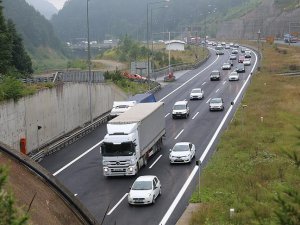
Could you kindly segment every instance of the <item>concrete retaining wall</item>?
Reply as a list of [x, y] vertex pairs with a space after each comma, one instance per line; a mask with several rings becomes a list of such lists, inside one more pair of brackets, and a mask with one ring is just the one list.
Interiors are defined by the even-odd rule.
[[[13, 149], [20, 150], [20, 138], [26, 138], [27, 143], [26, 145], [28, 153], [42, 145], [51, 141], [81, 126], [90, 120], [89, 93], [89, 86], [85, 83], [73, 83], [60, 85], [52, 89], [47, 89], [40, 91], [35, 95], [23, 98], [16, 102], [11, 101], [0, 104], [0, 141], [12, 147]], [[114, 100], [124, 100], [128, 98], [114, 86], [109, 84], [92, 84], [91, 92], [92, 100], [92, 112], [93, 118], [100, 116], [111, 109]], [[41, 129], [37, 130], [40, 125]]]

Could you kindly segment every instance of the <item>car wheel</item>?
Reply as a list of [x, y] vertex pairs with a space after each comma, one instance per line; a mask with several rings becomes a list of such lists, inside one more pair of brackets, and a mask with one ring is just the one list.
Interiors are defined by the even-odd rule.
[[155, 196], [153, 196], [152, 203], [153, 204], [155, 204]]
[[186, 114], [185, 116], [186, 120], [188, 118], [188, 114]]
[[173, 119], [175, 119], [175, 116], [172, 116]]

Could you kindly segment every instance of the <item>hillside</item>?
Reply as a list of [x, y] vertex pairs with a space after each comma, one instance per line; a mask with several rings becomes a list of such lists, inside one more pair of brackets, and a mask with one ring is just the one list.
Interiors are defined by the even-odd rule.
[[[89, 2], [90, 32], [92, 40], [99, 40], [110, 39], [113, 37], [119, 37], [127, 34], [139, 40], [145, 40], [146, 28], [147, 2], [149, 9], [149, 25], [150, 23], [150, 15], [152, 11], [152, 31], [155, 33], [167, 31], [177, 32], [176, 35], [188, 27], [196, 27], [197, 32], [204, 32], [204, 27], [200, 23], [211, 12], [217, 11], [219, 15], [225, 15], [227, 11], [233, 7], [245, 4], [245, 2], [252, 2], [258, 0], [217, 0], [213, 1], [207, 0], [172, 0], [167, 4], [163, 3], [149, 4], [149, 0], [113, 0], [109, 1], [103, 0]], [[61, 39], [65, 41], [71, 41], [76, 38], [82, 38], [86, 37], [87, 28], [86, 27], [86, 1], [78, 0], [73, 0], [66, 3], [63, 9], [59, 11], [57, 15], [54, 15], [51, 21], [55, 30]], [[163, 34], [154, 36], [157, 39], [163, 39]], [[164, 5], [168, 5], [168, 8], [163, 8]]]
[[16, 26], [17, 31], [21, 34], [23, 40], [26, 48], [30, 54], [33, 60], [35, 67], [39, 65], [42, 60], [47, 59], [64, 59], [64, 49], [59, 39], [55, 34], [51, 23], [31, 6], [23, 0], [3, 0], [4, 14], [5, 17], [12, 20]]
[[46, 19], [50, 20], [52, 16], [58, 12], [58, 11], [51, 3], [46, 0], [26, 0], [26, 2], [32, 6], [39, 12], [44, 16], [45, 16]]
[[293, 0], [288, 0], [284, 1], [280, 0], [264, 0], [259, 6], [247, 13], [245, 13], [239, 16], [235, 15], [234, 14], [233, 18], [218, 24], [216, 34], [217, 38], [222, 39], [253, 39], [257, 40], [258, 36], [257, 32], [260, 31], [261, 33], [261, 37], [263, 38], [267, 36], [274, 36], [278, 38], [282, 38], [284, 33], [293, 32], [300, 32], [300, 6], [297, 1]]

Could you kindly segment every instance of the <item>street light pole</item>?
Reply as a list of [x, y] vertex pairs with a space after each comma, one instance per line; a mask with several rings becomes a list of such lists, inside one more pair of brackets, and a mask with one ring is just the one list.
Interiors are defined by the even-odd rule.
[[91, 89], [91, 61], [90, 46], [90, 42], [89, 25], [89, 0], [87, 0], [87, 6], [86, 4], [87, 10], [87, 34], [88, 50], [88, 68], [89, 84], [89, 106], [90, 120], [91, 124], [93, 121], [92, 112], [92, 108]]
[[148, 49], [147, 54], [147, 75], [149, 87], [150, 90], [150, 76], [149, 65], [150, 67], [149, 50], [150, 50], [149, 47], [149, 5], [157, 4], [165, 2], [169, 2], [171, 0], [163, 0], [165, 1], [149, 2], [147, 4], [147, 20], [146, 18], [147, 25], [146, 23], [147, 31], [147, 51]]

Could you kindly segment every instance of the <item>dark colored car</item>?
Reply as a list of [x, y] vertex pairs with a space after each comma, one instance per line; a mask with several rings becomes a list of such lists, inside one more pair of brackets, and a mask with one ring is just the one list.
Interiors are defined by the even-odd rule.
[[221, 77], [220, 73], [221, 72], [217, 70], [213, 70], [210, 75], [210, 79], [211, 81], [216, 80], [220, 80], [220, 75]]

